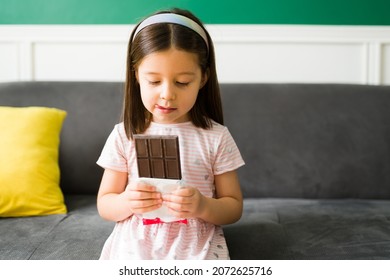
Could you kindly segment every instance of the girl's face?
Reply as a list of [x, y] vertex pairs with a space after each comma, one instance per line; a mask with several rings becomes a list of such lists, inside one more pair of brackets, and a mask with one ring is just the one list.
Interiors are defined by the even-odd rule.
[[199, 91], [207, 80], [207, 77], [202, 75], [201, 69], [199, 65], [197, 55], [189, 52], [178, 50], [174, 48], [170, 48], [169, 50], [152, 53], [143, 58], [137, 69], [136, 74], [140, 87], [142, 101], [147, 110], [153, 115], [153, 122], [168, 124], [186, 122], [190, 120], [189, 115], [190, 110], [194, 105]]

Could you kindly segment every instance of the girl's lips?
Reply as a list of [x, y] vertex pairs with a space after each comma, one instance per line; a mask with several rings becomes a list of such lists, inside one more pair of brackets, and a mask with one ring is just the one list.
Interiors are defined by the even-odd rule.
[[169, 107], [159, 106], [161, 105], [156, 105], [155, 108], [164, 113], [169, 113], [174, 111], [175, 110], [177, 109], [175, 108]]

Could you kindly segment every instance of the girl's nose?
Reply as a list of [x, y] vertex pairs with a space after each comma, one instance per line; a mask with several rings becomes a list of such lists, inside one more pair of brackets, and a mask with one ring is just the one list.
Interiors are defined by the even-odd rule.
[[160, 98], [164, 100], [174, 100], [175, 98], [175, 94], [173, 88], [173, 87], [168, 84], [167, 84], [162, 87], [160, 95]]

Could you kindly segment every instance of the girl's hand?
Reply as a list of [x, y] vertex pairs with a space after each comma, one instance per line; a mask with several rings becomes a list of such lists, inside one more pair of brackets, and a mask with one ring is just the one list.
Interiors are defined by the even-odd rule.
[[163, 194], [163, 200], [165, 205], [170, 209], [172, 214], [179, 218], [191, 218], [200, 216], [202, 212], [204, 207], [205, 197], [200, 193], [198, 189], [191, 187], [182, 187], [169, 194]]
[[133, 182], [127, 186], [125, 191], [121, 194], [125, 200], [127, 200], [131, 209], [132, 213], [139, 214], [145, 213], [159, 208], [161, 207], [162, 203], [161, 193], [156, 191], [156, 189], [154, 186], [150, 186], [143, 183]]

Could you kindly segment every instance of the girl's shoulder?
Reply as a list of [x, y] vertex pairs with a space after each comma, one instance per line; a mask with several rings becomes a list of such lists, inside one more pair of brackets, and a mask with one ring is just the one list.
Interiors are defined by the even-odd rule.
[[114, 126], [114, 130], [118, 132], [119, 133], [125, 133], [125, 129], [124, 122], [119, 122], [121, 123], [118, 123]]
[[223, 131], [227, 129], [227, 127], [218, 123], [214, 121], [212, 121], [212, 125], [211, 129], [214, 129], [218, 131]]
[[209, 129], [205, 129], [199, 128], [201, 130], [205, 133], [209, 133], [215, 135], [215, 134], [218, 135], [226, 133], [228, 130], [229, 129], [225, 126], [218, 123], [214, 121], [212, 121], [212, 125]]
[[125, 129], [124, 122], [122, 122], [117, 124], [116, 124], [113, 129], [111, 135], [115, 138], [121, 139], [119, 140], [122, 142], [129, 142], [128, 138], [127, 137]]

